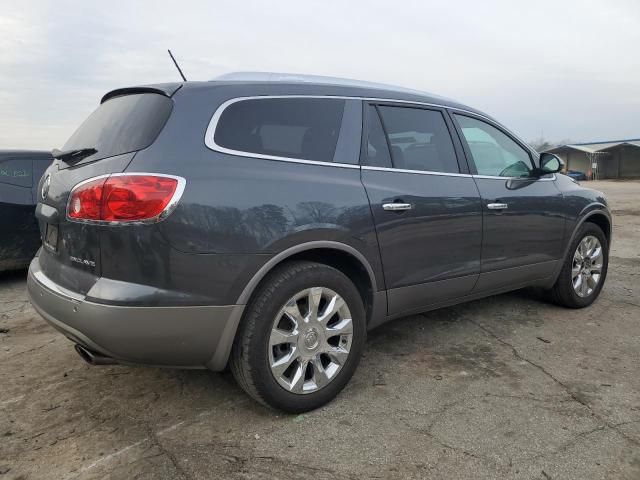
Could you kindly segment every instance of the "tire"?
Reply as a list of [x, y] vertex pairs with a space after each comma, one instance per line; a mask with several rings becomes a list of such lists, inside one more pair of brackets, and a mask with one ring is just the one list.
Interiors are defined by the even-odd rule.
[[[609, 247], [607, 239], [600, 227], [590, 222], [585, 222], [580, 228], [577, 234], [571, 244], [563, 265], [562, 269], [554, 286], [550, 289], [549, 294], [550, 300], [559, 305], [569, 308], [583, 308], [592, 304], [599, 295], [605, 282], [608, 268], [609, 251]], [[584, 240], [590, 237], [595, 237], [600, 244], [602, 257], [601, 262], [600, 276], [594, 288], [586, 294], [580, 295], [574, 287], [574, 257], [578, 248]]]
[[[345, 386], [356, 370], [366, 339], [366, 327], [365, 310], [361, 296], [351, 281], [340, 271], [327, 265], [305, 261], [285, 263], [268, 275], [250, 301], [236, 335], [230, 358], [231, 371], [239, 385], [253, 398], [264, 405], [290, 413], [300, 413], [320, 407], [334, 398]], [[280, 372], [281, 368], [295, 355], [300, 356], [289, 363], [287, 370]], [[286, 343], [278, 343], [282, 332], [286, 333]], [[317, 315], [313, 315], [312, 303], [317, 304]], [[343, 305], [332, 315], [335, 305]], [[351, 335], [349, 331], [348, 316], [351, 317]], [[344, 334], [332, 336], [335, 331]], [[325, 324], [320, 319], [328, 319]], [[305, 368], [305, 362], [311, 363]]]

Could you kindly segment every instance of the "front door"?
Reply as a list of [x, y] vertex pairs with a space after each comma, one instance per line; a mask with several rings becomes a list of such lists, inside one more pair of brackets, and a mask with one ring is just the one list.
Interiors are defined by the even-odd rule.
[[555, 174], [537, 178], [531, 175], [534, 164], [531, 152], [498, 126], [472, 115], [454, 113], [454, 117], [465, 147], [481, 197], [484, 221], [481, 276], [474, 291], [491, 291], [519, 285], [551, 276], [561, 257], [565, 222], [562, 210], [564, 201], [561, 193], [555, 184]]
[[[368, 194], [377, 233], [388, 294], [389, 315], [398, 315], [469, 294], [477, 281], [480, 269], [482, 222], [480, 197], [473, 179], [466, 169], [460, 144], [452, 141], [453, 124], [442, 110], [383, 104], [368, 104], [365, 108], [365, 121], [368, 126], [362, 152], [362, 180]], [[459, 166], [458, 155], [463, 163]]]

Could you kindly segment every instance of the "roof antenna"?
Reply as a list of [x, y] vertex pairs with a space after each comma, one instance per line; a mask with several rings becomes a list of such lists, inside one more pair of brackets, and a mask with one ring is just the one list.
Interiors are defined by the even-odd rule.
[[174, 57], [170, 49], [168, 49], [168, 52], [171, 58], [179, 73], [183, 80], [184, 81], [186, 82], [187, 80], [182, 71], [180, 67]]

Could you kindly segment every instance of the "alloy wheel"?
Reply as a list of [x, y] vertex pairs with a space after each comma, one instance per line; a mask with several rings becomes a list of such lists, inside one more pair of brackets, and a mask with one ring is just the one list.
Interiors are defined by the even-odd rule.
[[292, 393], [305, 394], [316, 392], [330, 383], [344, 366], [349, 356], [353, 335], [353, 324], [350, 310], [344, 299], [331, 289], [323, 287], [312, 287], [299, 292], [288, 300], [275, 317], [269, 339], [269, 363], [272, 374], [281, 387]]
[[603, 263], [603, 250], [600, 242], [594, 235], [587, 235], [582, 240], [577, 247], [573, 257], [572, 272], [572, 283], [575, 293], [582, 298], [590, 296], [595, 290], [601, 278]]

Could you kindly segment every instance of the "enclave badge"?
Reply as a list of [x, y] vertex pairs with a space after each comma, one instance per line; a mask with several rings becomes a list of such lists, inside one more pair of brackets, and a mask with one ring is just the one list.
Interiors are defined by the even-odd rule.
[[83, 259], [73, 256], [69, 256], [69, 259], [73, 262], [83, 265], [93, 267], [97, 266], [96, 265], [95, 261], [91, 260]]

